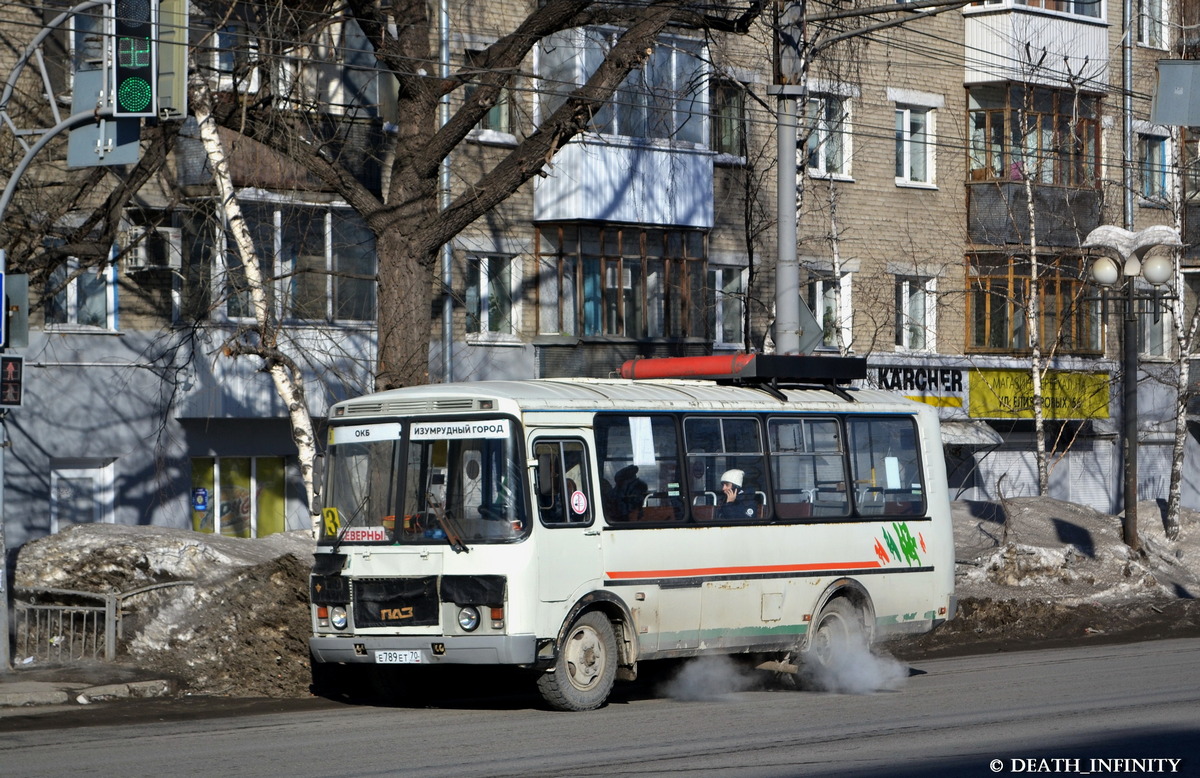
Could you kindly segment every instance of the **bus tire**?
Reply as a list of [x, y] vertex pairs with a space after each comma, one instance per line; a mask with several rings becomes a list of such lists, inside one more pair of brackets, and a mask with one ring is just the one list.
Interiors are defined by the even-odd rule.
[[869, 641], [860, 610], [846, 597], [838, 597], [829, 601], [822, 610], [814, 626], [814, 630], [803, 655], [803, 663], [814, 670], [827, 669], [833, 665], [838, 653], [850, 650], [867, 649]]
[[589, 611], [578, 618], [566, 633], [553, 668], [540, 676], [537, 683], [540, 692], [547, 703], [557, 710], [570, 711], [585, 711], [600, 707], [608, 698], [614, 683], [618, 658], [614, 628], [605, 614], [599, 611]]

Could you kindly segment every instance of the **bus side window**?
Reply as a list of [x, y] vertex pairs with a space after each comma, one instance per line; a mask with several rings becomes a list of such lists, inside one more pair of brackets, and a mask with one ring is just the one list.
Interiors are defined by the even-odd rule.
[[775, 417], [768, 420], [768, 434], [777, 513], [782, 520], [800, 520], [816, 517], [841, 517], [849, 514], [849, 503], [840, 424], [836, 418]]
[[[692, 517], [696, 522], [757, 520], [770, 517], [770, 506], [767, 497], [767, 480], [758, 417], [746, 415], [721, 417], [693, 416], [684, 419], [683, 425]], [[729, 499], [722, 486], [722, 481], [729, 473], [736, 473], [741, 482], [739, 486], [743, 493], [738, 497], [736, 507], [728, 504]]]
[[679, 449], [674, 418], [664, 415], [630, 415], [614, 414], [597, 414], [594, 424], [605, 521], [614, 525], [626, 523], [630, 525], [685, 521], [687, 514], [684, 503], [684, 490], [679, 475]]
[[855, 488], [855, 499], [860, 513], [865, 515], [920, 516], [926, 513], [925, 492], [917, 439], [915, 420], [910, 417], [867, 418], [847, 418], [848, 437]]

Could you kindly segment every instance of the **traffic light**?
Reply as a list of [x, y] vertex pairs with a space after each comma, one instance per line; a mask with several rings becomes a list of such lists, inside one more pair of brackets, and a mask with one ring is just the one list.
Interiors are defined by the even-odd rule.
[[112, 82], [114, 117], [147, 117], [156, 115], [156, 103], [155, 86], [157, 74], [157, 0], [110, 0], [108, 6], [113, 26], [113, 75]]

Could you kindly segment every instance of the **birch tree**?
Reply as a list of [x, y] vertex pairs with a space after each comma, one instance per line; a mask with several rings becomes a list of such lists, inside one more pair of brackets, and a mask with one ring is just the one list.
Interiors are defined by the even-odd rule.
[[218, 192], [221, 212], [242, 263], [254, 324], [241, 326], [222, 345], [221, 351], [225, 357], [253, 356], [262, 359], [277, 393], [286, 405], [294, 443], [297, 447], [300, 472], [311, 513], [316, 504], [314, 484], [315, 434], [305, 395], [302, 373], [294, 359], [281, 348], [279, 320], [267, 294], [268, 279], [264, 277], [252, 236], [245, 219], [230, 174], [228, 158], [212, 113], [212, 97], [206, 80], [197, 75], [190, 80], [190, 96], [202, 143]]

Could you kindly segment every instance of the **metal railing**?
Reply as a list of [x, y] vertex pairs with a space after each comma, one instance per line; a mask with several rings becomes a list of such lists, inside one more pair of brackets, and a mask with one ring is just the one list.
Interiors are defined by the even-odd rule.
[[53, 588], [14, 589], [14, 658], [19, 661], [29, 658], [39, 661], [58, 663], [89, 660], [114, 661], [123, 635], [123, 621], [131, 612], [126, 606], [128, 599], [147, 592], [169, 587], [194, 585], [192, 581], [176, 581], [154, 584], [124, 592], [97, 593]]

